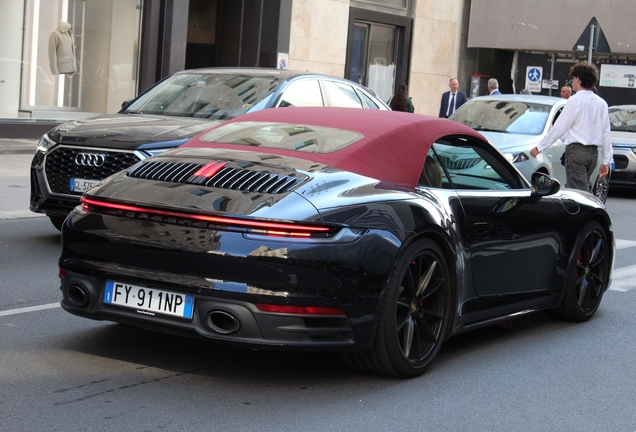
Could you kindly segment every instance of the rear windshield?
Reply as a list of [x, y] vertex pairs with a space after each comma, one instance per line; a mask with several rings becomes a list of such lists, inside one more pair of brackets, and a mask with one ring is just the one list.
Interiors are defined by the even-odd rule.
[[269, 76], [254, 76], [231, 74], [189, 73], [185, 74], [177, 74], [160, 83], [124, 109], [122, 113], [139, 114], [151, 114], [194, 117], [216, 119], [230, 119], [248, 112], [254, 106], [268, 98], [280, 84], [281, 78]]
[[485, 99], [471, 101], [463, 105], [452, 115], [450, 119], [464, 124], [478, 131], [486, 131], [530, 135], [540, 135], [544, 131], [547, 120], [552, 107], [548, 105], [517, 101], [508, 101]]
[[347, 130], [317, 126], [282, 123], [258, 122], [238, 122], [220, 126], [201, 137], [200, 141], [279, 149], [311, 153], [328, 153], [340, 150], [358, 141], [364, 137], [361, 133]]

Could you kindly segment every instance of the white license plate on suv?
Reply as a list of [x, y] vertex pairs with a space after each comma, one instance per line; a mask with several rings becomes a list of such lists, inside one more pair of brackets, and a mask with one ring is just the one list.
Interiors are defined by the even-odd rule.
[[85, 192], [93, 187], [98, 184], [102, 180], [95, 180], [79, 178], [70, 178], [70, 190], [73, 192]]
[[138, 312], [153, 315], [157, 313], [191, 319], [193, 315], [194, 300], [194, 296], [151, 288], [132, 285], [114, 281], [108, 280], [107, 279], [103, 299], [103, 303], [121, 306], [136, 309]]

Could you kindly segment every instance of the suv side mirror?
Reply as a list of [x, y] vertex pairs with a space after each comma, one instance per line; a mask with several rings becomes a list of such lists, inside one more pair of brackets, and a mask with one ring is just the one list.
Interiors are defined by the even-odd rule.
[[122, 101], [121, 108], [122, 110], [126, 108], [132, 101], [133, 100], [127, 100], [123, 102]]
[[560, 190], [560, 183], [555, 179], [543, 173], [536, 172], [532, 174], [531, 187], [532, 185], [532, 195], [539, 197], [552, 195], [556, 193]]

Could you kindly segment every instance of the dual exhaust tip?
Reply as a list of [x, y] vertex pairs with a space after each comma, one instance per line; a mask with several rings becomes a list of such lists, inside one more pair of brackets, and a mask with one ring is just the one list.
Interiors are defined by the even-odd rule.
[[[220, 310], [213, 310], [206, 316], [206, 324], [211, 330], [220, 334], [227, 335], [238, 332], [241, 326], [238, 318], [234, 315], [228, 312]], [[90, 297], [86, 288], [82, 286], [74, 284], [69, 287], [67, 293], [69, 301], [75, 306], [79, 308], [84, 308], [88, 306], [90, 302]]]

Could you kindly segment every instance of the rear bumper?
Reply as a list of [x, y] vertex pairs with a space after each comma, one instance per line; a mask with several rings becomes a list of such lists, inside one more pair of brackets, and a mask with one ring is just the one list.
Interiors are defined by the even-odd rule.
[[[271, 313], [260, 311], [253, 302], [229, 298], [214, 297], [208, 293], [196, 292], [192, 319], [184, 319], [157, 314], [151, 315], [130, 308], [105, 304], [102, 300], [104, 291], [105, 279], [69, 271], [61, 280], [61, 289], [63, 294], [62, 307], [71, 314], [90, 319], [112, 321], [166, 333], [190, 337], [197, 337], [240, 346], [255, 348], [284, 348], [308, 350], [344, 351], [366, 349], [370, 341], [368, 337], [373, 334], [373, 321], [369, 321], [364, 325], [353, 325], [349, 317], [345, 315], [303, 315], [280, 313]], [[77, 290], [79, 286], [86, 294], [88, 299], [85, 305], [77, 305], [77, 295], [69, 294], [69, 290]], [[216, 317], [226, 318], [231, 317], [236, 323], [234, 327], [226, 327]], [[254, 296], [254, 301], [259, 301], [260, 296]]]
[[[251, 347], [277, 347], [305, 349], [364, 351], [372, 345], [385, 282], [399, 245], [386, 239], [382, 231], [369, 231], [352, 240], [323, 242], [311, 240], [273, 239], [266, 236], [248, 236], [238, 231], [203, 229], [87, 213], [77, 209], [66, 221], [62, 231], [62, 252], [58, 266], [67, 272], [61, 279], [62, 305], [69, 313], [92, 319], [114, 321], [171, 333], [203, 337], [208, 339]], [[159, 314], [149, 314], [132, 308], [103, 303], [106, 280], [194, 296], [193, 318], [186, 319]], [[256, 304], [341, 309], [342, 315], [266, 312], [259, 309]], [[239, 330], [227, 333], [216, 331], [210, 320], [215, 311], [227, 314], [239, 322]], [[71, 291], [81, 289], [87, 302], [78, 302]]]

